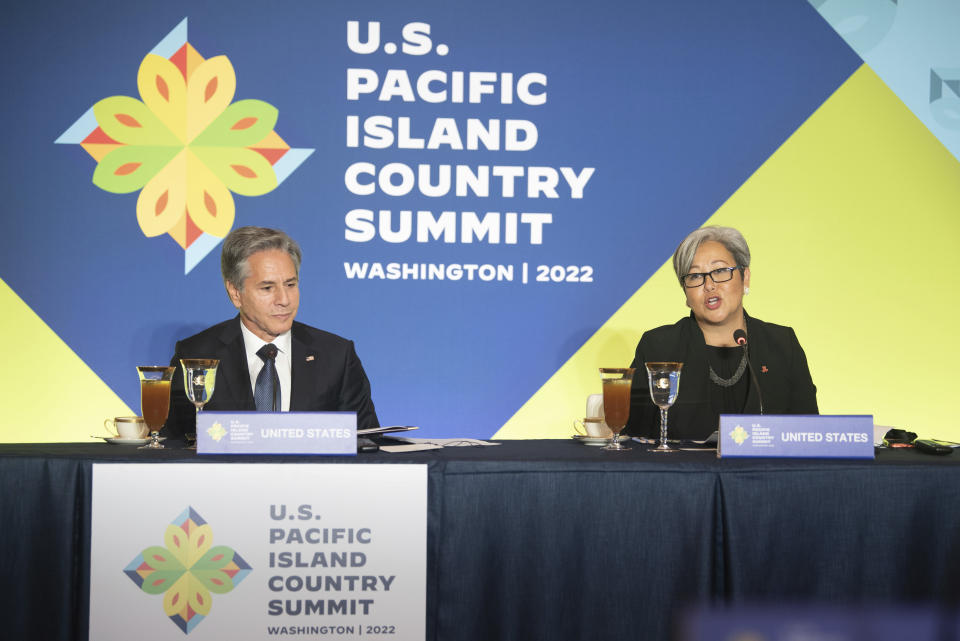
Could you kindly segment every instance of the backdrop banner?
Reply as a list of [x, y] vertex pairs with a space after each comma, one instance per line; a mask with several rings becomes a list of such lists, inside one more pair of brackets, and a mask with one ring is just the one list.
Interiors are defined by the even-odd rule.
[[[934, 392], [923, 409], [912, 408], [876, 364], [876, 344], [905, 332], [920, 314], [933, 325], [886, 357], [935, 361], [929, 378], [940, 386], [960, 348], [942, 345], [950, 316], [928, 276], [950, 268], [946, 244], [958, 231], [960, 129], [958, 79], [960, 4], [830, 0], [657, 1], [487, 0], [217, 2], [101, 0], [94, 4], [21, 3], [5, 18], [0, 46], [9, 101], [4, 101], [4, 233], [0, 235], [0, 302], [11, 362], [45, 362], [44, 386], [14, 367], [0, 372], [1, 440], [84, 440], [105, 417], [138, 412], [137, 365], [169, 363], [177, 341], [236, 314], [224, 290], [218, 261], [223, 236], [242, 225], [283, 228], [303, 247], [298, 320], [352, 339], [370, 380], [378, 417], [385, 424], [418, 425], [422, 437], [568, 437], [588, 394], [600, 391], [596, 367], [628, 366], [641, 332], [685, 316], [683, 293], [665, 265], [682, 237], [702, 224], [728, 224], [742, 229], [753, 249], [751, 315], [794, 327], [808, 355], [823, 411], [873, 414], [886, 425], [911, 420], [952, 429], [949, 404]], [[864, 278], [856, 271], [894, 255], [898, 265], [880, 278]], [[882, 314], [860, 317], [877, 300], [888, 301]], [[25, 425], [39, 421], [49, 429], [28, 435]]]

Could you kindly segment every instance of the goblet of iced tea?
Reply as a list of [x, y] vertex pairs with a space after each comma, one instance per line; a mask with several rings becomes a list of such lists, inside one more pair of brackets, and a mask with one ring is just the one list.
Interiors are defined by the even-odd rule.
[[609, 451], [624, 451], [628, 449], [620, 443], [620, 433], [625, 426], [629, 417], [631, 391], [634, 368], [599, 368], [602, 384], [605, 421], [613, 433], [610, 443], [601, 449]]
[[150, 430], [151, 442], [141, 447], [140, 449], [163, 449], [164, 447], [159, 441], [159, 433], [168, 417], [169, 412], [171, 383], [175, 369], [171, 366], [137, 366], [141, 387], [141, 409], [144, 420]]

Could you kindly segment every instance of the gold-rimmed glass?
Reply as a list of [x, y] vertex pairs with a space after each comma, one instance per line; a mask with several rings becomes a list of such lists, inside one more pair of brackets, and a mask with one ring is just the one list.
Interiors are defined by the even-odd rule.
[[629, 417], [632, 378], [634, 373], [634, 368], [599, 368], [602, 384], [605, 423], [613, 433], [610, 443], [601, 449], [608, 451], [625, 451], [629, 449], [620, 443], [620, 433], [625, 427]]
[[159, 433], [168, 418], [170, 401], [171, 384], [175, 368], [171, 366], [138, 366], [137, 369], [141, 387], [141, 410], [144, 420], [150, 431], [151, 441], [139, 449], [163, 449], [164, 445], [159, 442]]
[[[186, 396], [195, 406], [197, 416], [213, 394], [215, 389], [216, 375], [219, 363], [219, 359], [180, 359], [183, 375], [183, 379]], [[186, 449], [196, 449], [196, 431], [184, 435], [191, 444]]]

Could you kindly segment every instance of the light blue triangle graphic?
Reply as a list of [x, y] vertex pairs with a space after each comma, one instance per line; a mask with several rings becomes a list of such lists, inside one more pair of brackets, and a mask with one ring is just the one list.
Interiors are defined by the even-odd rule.
[[281, 157], [273, 167], [276, 174], [278, 186], [280, 184], [302, 164], [315, 150], [313, 149], [297, 149], [291, 148]]
[[98, 127], [92, 106], [72, 125], [59, 137], [53, 142], [56, 144], [81, 144], [84, 139]]
[[173, 55], [187, 42], [188, 38], [187, 28], [189, 20], [185, 17], [175, 28], [152, 49], [150, 53], [169, 59]]
[[224, 239], [204, 233], [190, 244], [184, 251], [185, 268], [184, 275], [189, 274], [192, 269], [223, 240]]
[[894, 0], [808, 0], [847, 43], [952, 154], [960, 161], [960, 0], [925, 0], [921, 2], [898, 2]]

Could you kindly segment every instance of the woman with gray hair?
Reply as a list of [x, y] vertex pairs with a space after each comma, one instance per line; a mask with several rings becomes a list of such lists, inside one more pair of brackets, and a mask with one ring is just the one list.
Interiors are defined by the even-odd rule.
[[[704, 439], [717, 430], [719, 414], [818, 414], [815, 390], [804, 353], [792, 328], [764, 322], [749, 316], [743, 308], [743, 296], [749, 293], [750, 273], [750, 251], [740, 231], [729, 227], [707, 226], [694, 231], [682, 241], [673, 256], [673, 267], [692, 313], [676, 323], [645, 332], [639, 341], [632, 367], [636, 368], [629, 421], [625, 432], [635, 436], [656, 437], [659, 433], [659, 409], [653, 405], [647, 387], [645, 362], [672, 361], [683, 363], [680, 390], [675, 403], [669, 411], [670, 437], [678, 439]], [[742, 347], [734, 336], [744, 331], [749, 349]], [[755, 374], [757, 380], [752, 383], [748, 364]]]

